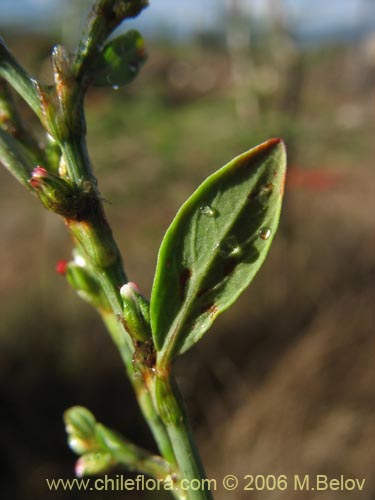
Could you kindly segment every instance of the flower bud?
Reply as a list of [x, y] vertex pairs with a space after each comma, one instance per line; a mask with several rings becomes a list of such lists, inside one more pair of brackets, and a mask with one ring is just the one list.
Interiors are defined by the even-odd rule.
[[75, 470], [76, 476], [80, 477], [88, 475], [95, 475], [107, 471], [113, 464], [113, 459], [109, 453], [102, 453], [99, 452], [95, 453], [88, 453], [80, 457], [76, 463]]
[[64, 179], [53, 173], [49, 172], [44, 168], [40, 166], [37, 166], [32, 173], [29, 183], [37, 193], [41, 201], [47, 209], [66, 217], [74, 217], [77, 213], [78, 191], [68, 182]]
[[68, 437], [68, 445], [74, 452], [80, 455], [89, 452], [97, 451], [97, 445], [95, 436], [96, 428], [96, 421], [94, 416], [84, 407], [77, 406], [71, 408], [64, 413], [64, 420]]
[[66, 272], [65, 274], [68, 282], [77, 292], [80, 297], [94, 307], [100, 309], [110, 309], [108, 301], [102, 289], [100, 284], [86, 263], [82, 256], [76, 255], [73, 261], [69, 262], [66, 268]]
[[151, 331], [149, 319], [149, 305], [145, 298], [141, 294], [137, 285], [131, 281], [121, 287], [120, 292], [123, 302], [124, 319], [125, 325], [131, 336], [137, 340], [143, 342], [151, 338]]
[[65, 411], [64, 416], [64, 420], [66, 428], [66, 431], [69, 435], [73, 435], [85, 439], [93, 437], [95, 432], [96, 420], [94, 416], [90, 411], [83, 407], [79, 406], [75, 406]]

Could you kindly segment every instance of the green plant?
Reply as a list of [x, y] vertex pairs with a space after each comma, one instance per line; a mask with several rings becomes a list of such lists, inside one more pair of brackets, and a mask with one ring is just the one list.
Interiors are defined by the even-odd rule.
[[[142, 411], [158, 446], [160, 456], [156, 456], [128, 441], [99, 423], [87, 409], [79, 407], [70, 408], [64, 415], [70, 448], [80, 456], [76, 468], [77, 475], [98, 474], [118, 465], [147, 474], [162, 481], [166, 489], [170, 489], [176, 498], [202, 499], [211, 497], [210, 491], [185, 491], [180, 481], [205, 478], [180, 394], [173, 378], [172, 365], [175, 358], [189, 349], [203, 336], [218, 315], [230, 306], [251, 281], [265, 258], [277, 228], [281, 205], [285, 171], [285, 152], [282, 140], [272, 139], [237, 157], [208, 178], [182, 206], [161, 243], [150, 304], [142, 295], [136, 285], [127, 280], [121, 256], [109, 225], [87, 151], [85, 137], [84, 95], [91, 85], [123, 86], [132, 81], [145, 59], [144, 43], [140, 34], [133, 30], [108, 41], [109, 34], [124, 20], [138, 15], [147, 4], [147, 0], [96, 0], [76, 52], [70, 55], [62, 46], [55, 46], [52, 55], [54, 85], [44, 85], [30, 77], [0, 39], [0, 158], [5, 167], [50, 210], [62, 216], [74, 242], [73, 260], [60, 266], [68, 281], [81, 297], [97, 309], [121, 355]], [[8, 85], [22, 97], [38, 117], [47, 134], [44, 146], [40, 146], [22, 123]]]

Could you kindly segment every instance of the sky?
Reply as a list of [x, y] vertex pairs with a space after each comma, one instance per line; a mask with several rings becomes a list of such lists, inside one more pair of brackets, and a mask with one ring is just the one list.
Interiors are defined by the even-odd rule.
[[[358, 29], [359, 24], [375, 31], [375, 0], [283, 0], [285, 17], [291, 24], [307, 32], [326, 32], [343, 29]], [[188, 33], [197, 29], [211, 29], [218, 20], [226, 0], [150, 0], [150, 7], [146, 9], [138, 21], [138, 25], [150, 27], [162, 26], [176, 33]], [[76, 1], [84, 0], [0, 0], [0, 25], [11, 23], [23, 23], [38, 29], [48, 26], [45, 18], [61, 16], [61, 6], [67, 9], [69, 5], [77, 5]], [[264, 15], [268, 0], [242, 0], [243, 6], [254, 14], [260, 16]]]

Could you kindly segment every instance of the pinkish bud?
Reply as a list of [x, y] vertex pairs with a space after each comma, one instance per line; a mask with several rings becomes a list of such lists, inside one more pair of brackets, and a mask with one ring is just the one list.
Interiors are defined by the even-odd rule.
[[77, 216], [78, 204], [80, 193], [76, 187], [71, 184], [65, 179], [52, 172], [47, 171], [44, 167], [38, 166], [32, 171], [31, 177], [28, 182], [33, 187], [44, 206], [48, 209], [65, 217], [70, 217]]
[[122, 296], [131, 299], [134, 295], [135, 291], [137, 295], [141, 294], [140, 290], [137, 284], [133, 282], [128, 282], [121, 287], [120, 292]]
[[78, 459], [75, 466], [75, 472], [78, 477], [82, 477], [88, 475], [95, 475], [100, 473], [105, 472], [113, 465], [113, 459], [109, 453], [95, 452], [97, 453], [89, 453], [85, 454]]
[[68, 261], [64, 259], [60, 260], [56, 263], [55, 269], [57, 273], [64, 276], [65, 275], [67, 271]]
[[151, 334], [149, 316], [149, 305], [146, 299], [142, 296], [138, 286], [133, 282], [128, 282], [121, 287], [120, 292], [123, 302], [124, 321], [127, 329], [131, 336], [132, 336], [139, 341], [145, 341], [151, 339]]
[[47, 177], [48, 176], [48, 172], [44, 167], [38, 166], [33, 170], [31, 177], [29, 181], [30, 184], [33, 188], [38, 189], [41, 185], [41, 181]]
[[41, 178], [47, 176], [48, 174], [47, 170], [43, 167], [41, 166], [36, 166], [32, 173], [32, 177], [39, 177]]
[[78, 478], [83, 477], [85, 471], [85, 467], [83, 462], [80, 458], [76, 463], [75, 468], [75, 473]]

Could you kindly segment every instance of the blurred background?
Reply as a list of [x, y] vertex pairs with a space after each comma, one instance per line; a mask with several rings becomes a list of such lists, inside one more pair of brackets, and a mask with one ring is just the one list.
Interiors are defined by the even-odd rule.
[[[375, 499], [373, 471], [374, 415], [374, 264], [375, 234], [374, 107], [375, 9], [374, 0], [230, 0], [182, 1], [158, 0], [128, 26], [140, 28], [147, 42], [149, 59], [137, 80], [127, 88], [91, 90], [87, 98], [88, 143], [109, 217], [122, 250], [128, 275], [149, 296], [159, 243], [177, 209], [204, 178], [233, 157], [271, 136], [284, 137], [289, 155], [285, 197], [280, 229], [264, 266], [249, 289], [231, 309], [221, 316], [207, 336], [175, 365], [209, 477], [220, 479], [227, 474], [305, 474], [367, 478], [364, 492], [273, 492], [217, 493], [215, 498], [363, 500]], [[141, 418], [118, 355], [95, 312], [85, 305], [54, 270], [57, 259], [70, 258], [71, 244], [61, 220], [46, 211], [2, 168], [0, 172], [0, 304], [0, 469], [2, 497], [11, 499], [82, 498], [84, 492], [48, 492], [44, 478], [73, 477], [74, 455], [67, 447], [61, 412], [75, 404], [87, 406], [101, 421], [142, 445], [154, 449], [154, 444]], [[89, 2], [46, 0], [0, 0], [0, 26], [2, 35], [19, 60], [35, 75], [49, 81], [51, 47], [59, 42], [73, 49]], [[89, 493], [90, 498], [156, 498], [155, 494], [127, 492]], [[27, 109], [22, 110], [38, 136], [38, 125]]]

